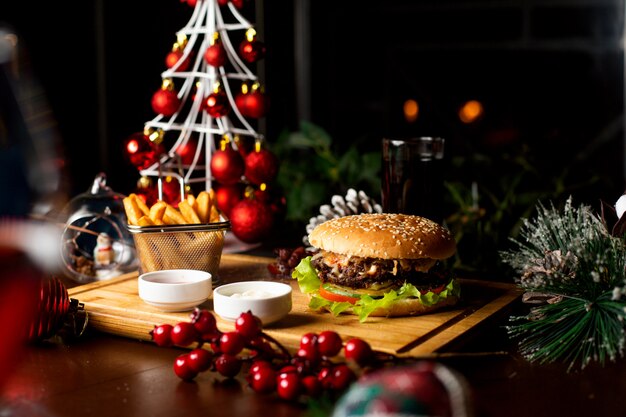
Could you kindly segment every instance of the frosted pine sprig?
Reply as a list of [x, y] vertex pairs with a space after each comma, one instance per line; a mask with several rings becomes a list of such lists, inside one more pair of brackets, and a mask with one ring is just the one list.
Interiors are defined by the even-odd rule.
[[548, 208], [539, 203], [537, 207], [537, 216], [533, 219], [524, 221], [518, 240], [513, 240], [514, 249], [501, 253], [502, 260], [513, 268], [519, 275], [516, 279], [518, 286], [529, 292], [545, 295], [551, 302], [532, 308], [527, 316], [511, 318], [512, 325], [507, 327], [510, 335], [519, 340], [520, 351], [528, 360], [543, 363], [562, 361], [569, 362], [568, 370], [579, 364], [582, 369], [593, 360], [601, 363], [622, 356], [625, 341], [624, 322], [626, 315], [626, 248], [623, 237], [612, 237], [602, 220], [587, 206], [574, 207], [570, 196], [561, 212], [552, 205]]

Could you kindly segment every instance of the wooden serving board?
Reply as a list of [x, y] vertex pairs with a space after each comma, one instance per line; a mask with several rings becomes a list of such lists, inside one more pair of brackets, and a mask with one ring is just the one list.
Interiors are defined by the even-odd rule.
[[[329, 313], [308, 310], [308, 297], [300, 292], [296, 280], [283, 280], [293, 286], [293, 308], [287, 317], [263, 329], [293, 351], [297, 350], [302, 334], [309, 332], [320, 332], [324, 330], [335, 330], [346, 340], [354, 336], [367, 340], [374, 349], [403, 356], [421, 356], [443, 351], [446, 345], [459, 342], [480, 324], [497, 315], [505, 313], [507, 308], [522, 294], [513, 284], [476, 280], [459, 279], [462, 293], [460, 303], [456, 306], [421, 316], [391, 318], [371, 317], [361, 324], [355, 315], [342, 315], [335, 317]], [[70, 297], [82, 302], [89, 315], [89, 327], [100, 331], [142, 340], [151, 340], [150, 331], [158, 324], [167, 323], [174, 324], [180, 321], [188, 321], [190, 312], [163, 312], [145, 303], [137, 295], [137, 273], [130, 273], [110, 280], [96, 282], [68, 289]], [[218, 280], [213, 286], [230, 282], [253, 280], [274, 280], [266, 265], [274, 260], [269, 258], [235, 254], [223, 254], [221, 261]], [[234, 329], [233, 323], [216, 316], [219, 329], [226, 331]], [[212, 298], [199, 307], [213, 310]]]

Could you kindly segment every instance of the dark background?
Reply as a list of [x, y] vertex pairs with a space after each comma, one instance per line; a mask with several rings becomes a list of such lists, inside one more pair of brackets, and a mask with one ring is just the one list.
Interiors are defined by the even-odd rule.
[[[624, 8], [623, 1], [400, 1], [296, 1], [248, 1], [245, 11], [256, 24], [269, 52], [258, 71], [272, 100], [270, 112], [261, 125], [270, 143], [284, 131], [297, 129], [299, 120], [307, 119], [327, 130], [338, 148], [357, 141], [364, 149], [376, 149], [383, 135], [435, 134], [447, 137], [447, 155], [458, 160], [449, 173], [452, 180], [486, 181], [520, 167], [508, 163], [521, 154], [536, 174], [533, 181], [559, 187], [552, 179], [559, 176], [565, 191], [575, 191], [580, 199], [596, 203], [599, 197], [613, 202], [624, 190], [623, 109], [624, 73], [622, 40]], [[62, 143], [71, 195], [85, 191], [99, 170], [107, 173], [111, 187], [123, 193], [132, 190], [139, 175], [123, 156], [123, 141], [154, 116], [150, 107], [151, 94], [159, 88], [166, 55], [175, 39], [175, 32], [188, 21], [192, 8], [176, 0], [138, 0], [130, 2], [109, 1], [81, 2], [2, 2], [0, 20], [17, 32], [33, 73], [43, 88]], [[456, 117], [459, 106], [469, 98], [482, 101], [486, 113], [476, 124], [464, 125]], [[420, 102], [420, 116], [414, 124], [405, 122], [401, 104], [410, 97]], [[493, 163], [487, 166], [476, 164], [476, 155], [486, 155]]]

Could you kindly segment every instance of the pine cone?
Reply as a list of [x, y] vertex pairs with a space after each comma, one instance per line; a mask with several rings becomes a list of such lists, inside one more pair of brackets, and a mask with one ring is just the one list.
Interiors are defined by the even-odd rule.
[[345, 197], [338, 195], [331, 196], [331, 205], [328, 204], [320, 206], [320, 214], [311, 218], [306, 227], [307, 234], [303, 237], [303, 243], [307, 246], [311, 246], [309, 241], [308, 236], [316, 226], [328, 220], [345, 216], [366, 213], [382, 213], [382, 206], [370, 197], [363, 191], [357, 191], [351, 188], [349, 188]]

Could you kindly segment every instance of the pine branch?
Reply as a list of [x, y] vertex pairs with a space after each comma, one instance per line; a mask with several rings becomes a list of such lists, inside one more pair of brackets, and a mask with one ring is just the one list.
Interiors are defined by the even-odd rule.
[[512, 325], [507, 327], [510, 336], [519, 340], [520, 353], [530, 361], [543, 364], [559, 361], [568, 363], [568, 371], [579, 365], [581, 369], [593, 361], [603, 364], [623, 355], [625, 339], [624, 319], [626, 314], [626, 246], [622, 239], [611, 236], [602, 220], [587, 206], [572, 207], [571, 197], [566, 203], [563, 212], [538, 204], [536, 219], [524, 221], [519, 240], [513, 240], [516, 249], [501, 253], [502, 260], [512, 266], [520, 275], [516, 283], [525, 290], [546, 294], [553, 302], [532, 308], [527, 316], [511, 318]]

